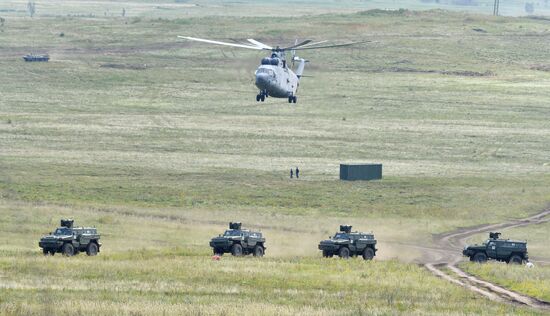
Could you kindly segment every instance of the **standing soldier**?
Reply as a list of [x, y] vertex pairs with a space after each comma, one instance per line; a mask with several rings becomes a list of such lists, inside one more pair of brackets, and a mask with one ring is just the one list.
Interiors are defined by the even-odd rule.
[[293, 176], [293, 170], [291, 167], [290, 172], [290, 177], [292, 180]]
[[297, 166], [296, 169], [296, 178], [299, 178], [299, 170]]

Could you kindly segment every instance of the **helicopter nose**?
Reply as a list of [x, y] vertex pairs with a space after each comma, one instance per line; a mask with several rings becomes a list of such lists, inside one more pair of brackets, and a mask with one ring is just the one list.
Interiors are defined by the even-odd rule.
[[256, 81], [255, 83], [257, 87], [264, 90], [269, 83], [269, 77], [268, 75], [263, 73], [260, 73], [256, 75]]

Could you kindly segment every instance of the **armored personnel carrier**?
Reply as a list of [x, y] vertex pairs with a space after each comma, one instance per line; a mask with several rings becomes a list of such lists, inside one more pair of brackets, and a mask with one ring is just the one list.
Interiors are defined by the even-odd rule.
[[39, 55], [31, 54], [30, 54], [23, 56], [23, 58], [26, 62], [48, 62], [50, 58], [49, 55], [45, 54]]
[[251, 231], [247, 229], [241, 229], [241, 222], [231, 222], [229, 225], [229, 229], [225, 231], [223, 235], [220, 235], [211, 239], [210, 245], [213, 249], [214, 254], [222, 255], [225, 253], [230, 253], [234, 256], [241, 256], [251, 254], [257, 257], [262, 257], [265, 252], [265, 238], [263, 237], [261, 232]]
[[336, 233], [331, 239], [321, 241], [318, 247], [322, 252], [323, 257], [329, 258], [337, 255], [342, 258], [346, 259], [352, 256], [362, 256], [364, 260], [372, 260], [375, 255], [377, 250], [375, 246], [377, 242], [373, 234], [374, 233], [355, 232], [351, 232], [352, 226], [348, 225], [340, 225], [340, 232]]
[[520, 264], [528, 260], [527, 245], [525, 241], [518, 241], [506, 239], [500, 239], [501, 232], [490, 232], [488, 240], [481, 244], [470, 245], [464, 246], [463, 255], [469, 257], [472, 262], [485, 263], [488, 259], [492, 259], [509, 263]]
[[66, 256], [72, 256], [77, 254], [81, 251], [86, 251], [88, 256], [95, 256], [100, 250], [101, 245], [100, 240], [100, 234], [98, 234], [96, 228], [88, 227], [73, 227], [74, 220], [70, 219], [62, 219], [59, 228], [47, 235], [42, 237], [39, 242], [39, 247], [42, 248], [44, 255], [55, 255], [55, 253], [61, 253]]

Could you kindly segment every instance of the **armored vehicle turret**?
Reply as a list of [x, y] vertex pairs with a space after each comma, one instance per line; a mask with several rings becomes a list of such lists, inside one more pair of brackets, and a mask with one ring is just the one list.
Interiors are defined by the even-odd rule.
[[486, 262], [488, 259], [492, 259], [509, 263], [520, 264], [528, 260], [527, 245], [526, 241], [520, 241], [505, 239], [500, 239], [501, 232], [490, 232], [488, 240], [481, 244], [470, 245], [464, 246], [463, 255], [469, 257], [470, 261], [482, 263]]
[[101, 245], [100, 240], [100, 235], [95, 227], [73, 227], [74, 220], [70, 219], [62, 219], [60, 223], [60, 227], [48, 235], [42, 237], [39, 242], [39, 247], [42, 248], [44, 255], [55, 255], [55, 253], [61, 253], [66, 256], [72, 256], [77, 254], [81, 251], [86, 251], [87, 255], [91, 256], [95, 256], [100, 250]]
[[351, 225], [340, 225], [340, 232], [336, 233], [333, 237], [329, 237], [330, 239], [321, 241], [318, 247], [322, 251], [323, 257], [329, 258], [337, 255], [342, 258], [346, 259], [352, 256], [362, 256], [364, 260], [372, 260], [375, 255], [377, 250], [375, 246], [377, 242], [373, 234], [374, 233], [354, 232], [351, 231], [352, 227]]
[[239, 256], [251, 254], [257, 257], [262, 257], [265, 252], [265, 239], [261, 232], [252, 231], [247, 229], [241, 229], [241, 222], [231, 222], [229, 225], [229, 229], [225, 231], [223, 235], [220, 235], [211, 239], [210, 244], [214, 254], [222, 255], [225, 253], [230, 253], [234, 256]]

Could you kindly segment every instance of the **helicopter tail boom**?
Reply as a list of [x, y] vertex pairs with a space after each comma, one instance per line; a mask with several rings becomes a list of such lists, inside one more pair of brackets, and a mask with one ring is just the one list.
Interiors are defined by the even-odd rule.
[[297, 77], [300, 78], [302, 77], [305, 66], [305, 63], [308, 62], [308, 61], [302, 58], [296, 57], [294, 59], [299, 62], [299, 63], [295, 71]]

